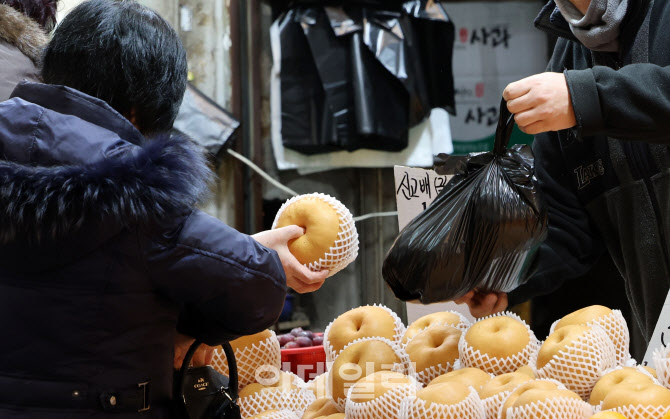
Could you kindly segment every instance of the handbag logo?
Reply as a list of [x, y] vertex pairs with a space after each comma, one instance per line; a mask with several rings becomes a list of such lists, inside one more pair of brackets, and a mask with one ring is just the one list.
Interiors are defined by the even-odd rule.
[[204, 378], [199, 378], [196, 384], [194, 384], [194, 389], [198, 390], [196, 391], [201, 391], [206, 390], [209, 384], [209, 382], [206, 382]]
[[574, 171], [577, 177], [578, 189], [581, 190], [590, 185], [592, 180], [605, 174], [605, 168], [602, 159], [600, 159], [595, 162], [587, 166], [581, 166], [577, 167]]

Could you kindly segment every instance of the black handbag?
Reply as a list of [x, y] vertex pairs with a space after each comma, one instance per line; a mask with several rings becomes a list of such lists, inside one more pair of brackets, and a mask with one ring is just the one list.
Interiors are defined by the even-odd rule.
[[181, 369], [175, 373], [174, 386], [174, 419], [241, 419], [241, 413], [237, 402], [239, 397], [238, 390], [238, 376], [234, 352], [230, 344], [226, 343], [222, 345], [229, 366], [229, 377], [224, 376], [209, 366], [194, 368], [189, 368], [192, 358], [202, 342], [196, 341], [190, 347], [184, 359]]

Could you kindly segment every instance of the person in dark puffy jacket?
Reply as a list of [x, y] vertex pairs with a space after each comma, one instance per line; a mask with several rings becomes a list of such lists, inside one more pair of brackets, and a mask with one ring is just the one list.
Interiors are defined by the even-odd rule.
[[14, 88], [21, 80], [39, 81], [39, 63], [41, 54], [48, 41], [46, 32], [51, 30], [55, 24], [57, 0], [0, 0], [0, 102], [8, 99]]
[[175, 339], [178, 332], [214, 345], [266, 329], [275, 322], [283, 306], [287, 285], [302, 293], [318, 289], [328, 272], [311, 273], [288, 252], [287, 241], [304, 233], [297, 225], [249, 237], [194, 208], [206, 196], [211, 173], [201, 152], [186, 139], [163, 134], [171, 128], [186, 87], [186, 55], [174, 30], [160, 16], [133, 1], [90, 0], [75, 8], [59, 26], [45, 52], [42, 76], [45, 84], [22, 82], [14, 91], [10, 100], [0, 103], [0, 330], [4, 336], [0, 351], [0, 418], [22, 418], [169, 417]]

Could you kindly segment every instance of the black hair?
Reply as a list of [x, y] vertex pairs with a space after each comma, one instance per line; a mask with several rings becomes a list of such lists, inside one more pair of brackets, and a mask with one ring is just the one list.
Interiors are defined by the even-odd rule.
[[129, 117], [133, 112], [141, 132], [146, 135], [171, 130], [185, 92], [187, 80], [187, 65], [186, 54], [177, 33], [165, 20], [152, 10], [131, 0], [88, 0], [72, 10], [58, 26], [44, 54], [42, 73], [44, 83], [67, 86], [103, 100], [124, 116]]
[[56, 21], [57, 6], [58, 0], [0, 0], [0, 4], [5, 4], [13, 8], [34, 20], [45, 30], [49, 32], [55, 27]]

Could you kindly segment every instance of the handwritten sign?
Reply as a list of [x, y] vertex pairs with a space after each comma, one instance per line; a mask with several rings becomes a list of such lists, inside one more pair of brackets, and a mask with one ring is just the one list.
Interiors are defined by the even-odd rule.
[[667, 297], [655, 328], [646, 353], [644, 358], [643, 365], [649, 365], [653, 366], [653, 353], [656, 348], [666, 348], [670, 347], [670, 292]]
[[451, 177], [438, 175], [435, 171], [418, 168], [413, 168], [401, 166], [395, 166], [394, 169], [399, 226], [401, 230], [413, 219], [429, 206], [446, 185]]
[[[456, 114], [451, 120], [455, 154], [492, 150], [501, 93], [509, 83], [543, 72], [546, 66], [547, 44], [545, 36], [534, 28], [533, 22], [542, 7], [540, 3], [524, 1], [450, 2], [448, 6], [449, 17], [457, 24], [453, 56]], [[511, 144], [529, 143], [533, 138], [515, 129]]]

